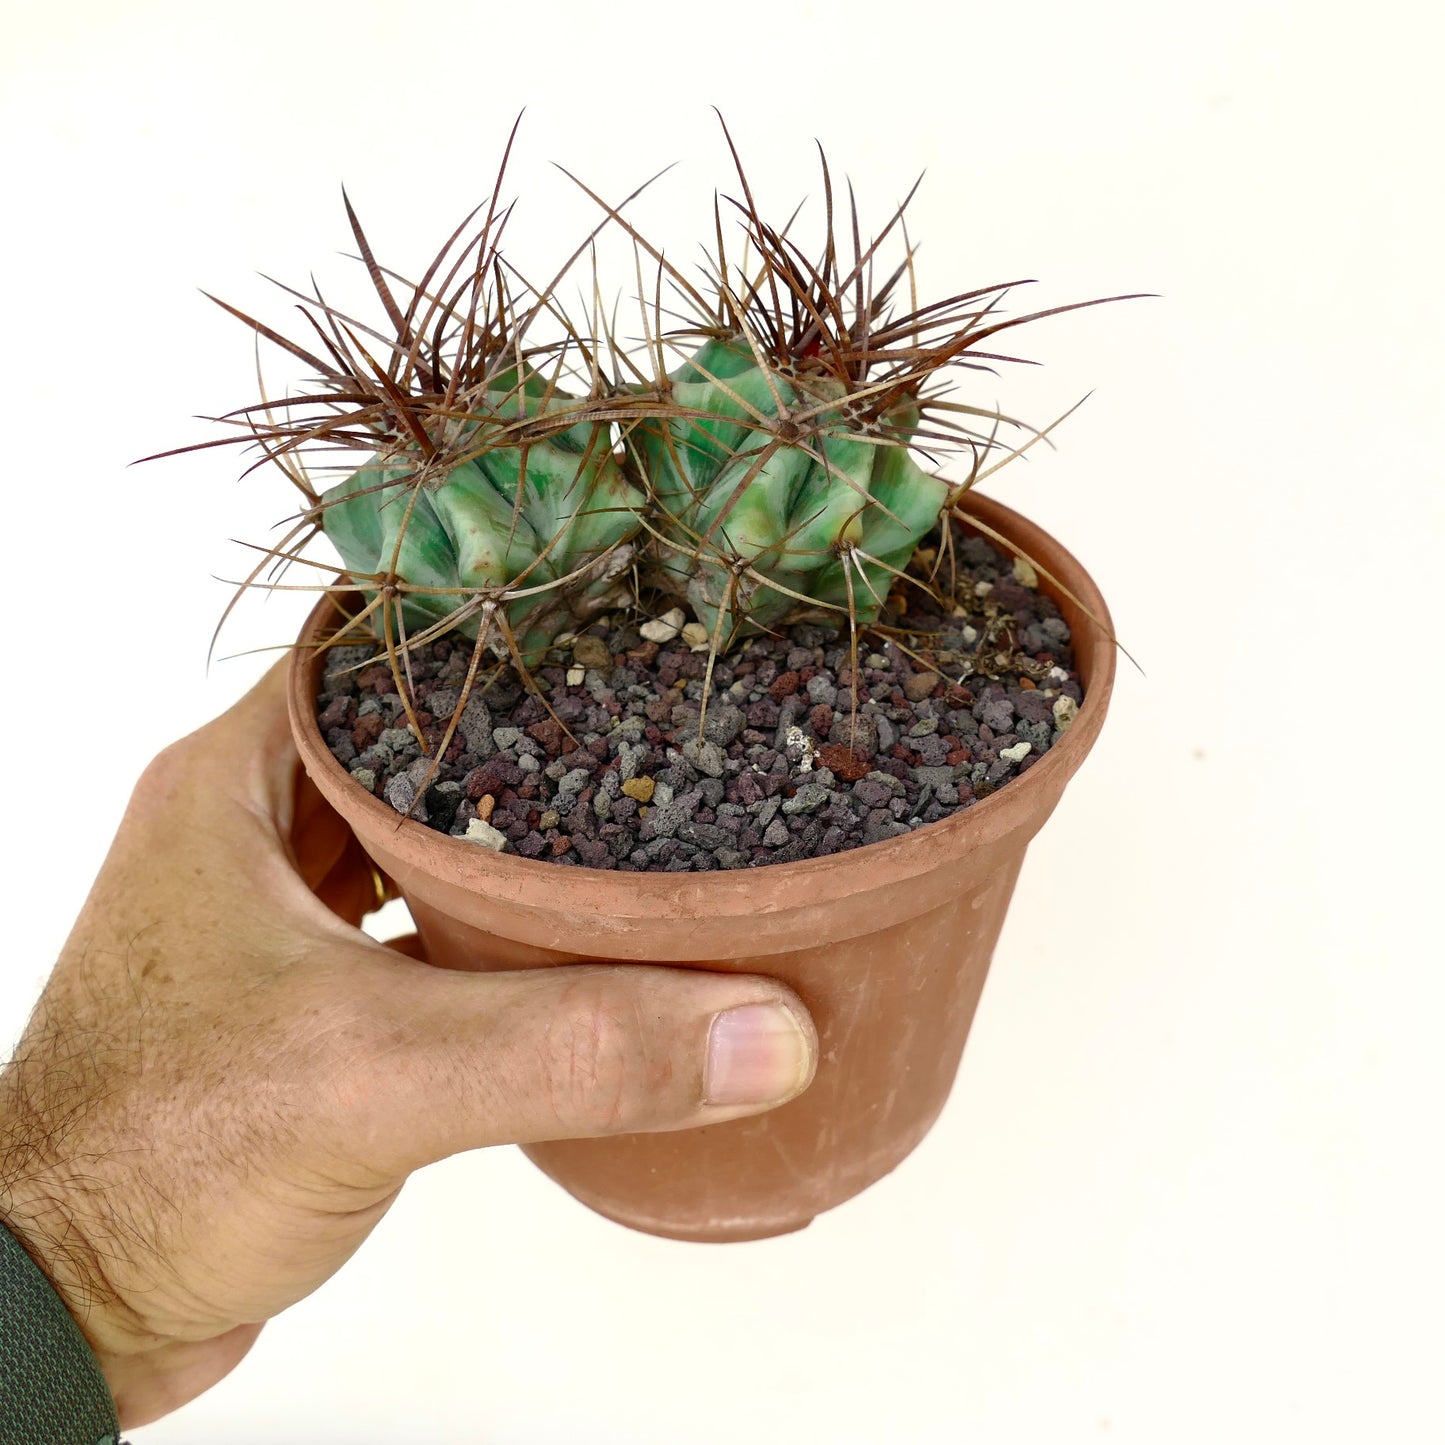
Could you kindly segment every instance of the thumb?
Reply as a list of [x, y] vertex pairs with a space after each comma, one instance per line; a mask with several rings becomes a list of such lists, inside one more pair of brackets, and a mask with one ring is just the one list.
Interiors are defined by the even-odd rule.
[[810, 1084], [816, 1067], [817, 1037], [810, 1015], [796, 994], [774, 979], [644, 965], [572, 965], [499, 973], [456, 972], [394, 960], [394, 976], [369, 1003], [368, 1016], [387, 1024], [372, 1048], [350, 1049], [345, 1071], [355, 1084], [340, 1096], [356, 1117], [336, 1122], [350, 1140], [367, 1139], [373, 1168], [397, 1176], [454, 1153], [488, 1145], [697, 1127], [758, 1113], [795, 1098]]

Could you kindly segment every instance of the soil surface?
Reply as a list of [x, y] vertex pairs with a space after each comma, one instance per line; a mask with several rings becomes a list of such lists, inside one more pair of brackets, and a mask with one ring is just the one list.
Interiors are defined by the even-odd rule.
[[[507, 667], [483, 664], [441, 763], [422, 753], [386, 660], [368, 648], [338, 647], [329, 652], [317, 720], [333, 754], [359, 784], [420, 822], [469, 841], [557, 864], [634, 871], [696, 871], [757, 866], [828, 855], [890, 838], [950, 816], [1026, 772], [1061, 737], [1082, 698], [1065, 623], [1051, 600], [1034, 589], [1032, 572], [957, 529], [952, 560], [946, 548], [932, 585], [954, 595], [942, 604], [922, 588], [899, 583], [877, 625], [859, 631], [857, 696], [846, 623], [805, 623], [739, 644], [715, 665], [699, 738], [708, 651], [696, 627], [667, 641], [649, 640], [693, 619], [614, 614], [559, 644], [534, 677], [546, 704]], [[411, 693], [429, 748], [436, 749], [459, 706], [473, 647], [468, 639], [444, 639], [410, 654]], [[937, 552], [925, 547], [909, 570], [926, 578]]]

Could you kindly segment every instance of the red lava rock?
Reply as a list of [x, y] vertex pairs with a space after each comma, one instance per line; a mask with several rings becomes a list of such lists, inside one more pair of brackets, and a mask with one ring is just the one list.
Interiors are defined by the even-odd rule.
[[785, 698], [798, 691], [800, 684], [799, 673], [792, 671], [780, 673], [768, 690], [771, 697], [775, 702], [780, 702]]
[[972, 754], [967, 748], [958, 748], [947, 753], [945, 761], [948, 766], [954, 766], [973, 761]]
[[550, 757], [555, 757], [560, 753], [565, 733], [561, 723], [554, 719], [548, 718], [526, 727], [526, 734], [542, 745]]
[[353, 699], [343, 695], [335, 698], [318, 716], [318, 726], [324, 734], [333, 728], [348, 726], [355, 719], [355, 704]]
[[803, 668], [799, 674], [799, 682], [800, 686], [805, 687], [812, 678], [818, 675], [819, 670], [816, 666], [810, 665]]
[[954, 684], [949, 688], [946, 698], [947, 703], [953, 707], [971, 706], [975, 700], [975, 696], [971, 689], [959, 684]]
[[364, 670], [357, 678], [357, 686], [360, 691], [369, 691], [378, 695], [395, 692], [395, 683], [388, 666], [373, 666]]
[[912, 751], [907, 746], [900, 742], [893, 745], [888, 751], [887, 755], [905, 762], [911, 762], [913, 755]]
[[516, 789], [518, 798], [530, 800], [539, 796], [539, 788], [537, 783], [530, 778]]
[[861, 751], [854, 750], [841, 744], [833, 743], [823, 746], [819, 751], [819, 760], [840, 779], [850, 782], [863, 778], [871, 768], [871, 760]]
[[664, 741], [664, 737], [660, 729], [654, 724], [648, 724], [644, 730], [644, 736], [648, 743], [655, 747], [661, 745]]
[[830, 705], [820, 703], [814, 706], [809, 712], [809, 725], [815, 735], [820, 738], [827, 738], [833, 725], [833, 710]]
[[916, 703], [932, 695], [938, 680], [937, 674], [929, 672], [917, 672], [907, 678], [903, 685], [903, 691], [908, 701]]
[[890, 703], [893, 707], [900, 708], [904, 708], [908, 706], [908, 699], [901, 689], [895, 687], [890, 694]]
[[351, 733], [353, 743], [359, 751], [363, 751], [378, 739], [385, 726], [381, 713], [369, 713], [359, 717]]
[[656, 657], [659, 650], [659, 643], [649, 640], [644, 640], [638, 647], [628, 650], [624, 655], [630, 661], [645, 665], [650, 664]]
[[1021, 690], [1029, 691], [1036, 690], [1036, 684], [1029, 678], [1025, 676], [1020, 678], [1018, 684]]
[[559, 856], [572, 849], [572, 840], [570, 836], [560, 835], [550, 843], [550, 849], [553, 856]]
[[506, 791], [510, 784], [521, 780], [523, 775], [517, 765], [504, 758], [496, 757], [469, 772], [464, 781], [468, 798], [475, 801], [488, 794], [495, 796]]

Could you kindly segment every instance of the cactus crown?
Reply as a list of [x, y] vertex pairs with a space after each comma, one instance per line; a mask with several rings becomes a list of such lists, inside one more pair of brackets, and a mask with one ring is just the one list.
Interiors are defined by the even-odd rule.
[[[320, 589], [364, 596], [364, 605], [337, 640], [381, 640], [403, 695], [406, 651], [455, 628], [475, 640], [468, 688], [485, 653], [512, 660], [525, 681], [552, 641], [644, 590], [685, 601], [708, 631], [714, 655], [749, 631], [777, 629], [821, 612], [847, 619], [852, 637], [872, 623], [914, 552], [962, 490], [1045, 435], [1011, 449], [999, 441], [1000, 428], [1022, 425], [992, 409], [946, 399], [949, 369], [985, 370], [1008, 358], [983, 346], [999, 333], [1074, 305], [1004, 319], [999, 308], [1014, 282], [919, 305], [904, 215], [917, 183], [876, 238], [864, 245], [850, 186], [846, 247], [838, 245], [833, 182], [820, 148], [826, 236], [812, 260], [784, 227], [766, 222], [724, 125], [742, 196], [714, 201], [716, 247], [697, 286], [596, 192], [583, 188], [658, 267], [654, 302], [644, 305], [640, 350], [620, 346], [596, 313], [585, 330], [570, 322], [557, 299], [557, 286], [598, 233], [588, 236], [552, 284], [533, 288], [501, 257], [500, 242], [511, 209], [500, 201], [510, 138], [490, 198], [464, 219], [415, 285], [379, 266], [348, 199], [347, 218], [390, 332], [346, 316], [315, 294], [291, 291], [317, 340], [304, 347], [221, 301], [223, 307], [315, 373], [317, 389], [241, 408], [221, 418], [286, 472], [305, 500], [280, 543], [269, 549], [240, 590], [257, 585], [272, 566], [331, 567], [305, 555], [306, 543], [323, 531], [342, 556], [345, 577]], [[947, 483], [917, 463], [947, 450], [969, 457], [967, 477]], [[307, 473], [318, 457], [342, 479], [320, 490]], [[728, 214], [741, 220], [741, 247], [728, 254]], [[562, 333], [545, 345], [530, 339], [539, 319]], [[885, 268], [881, 248], [897, 235], [903, 257]]]

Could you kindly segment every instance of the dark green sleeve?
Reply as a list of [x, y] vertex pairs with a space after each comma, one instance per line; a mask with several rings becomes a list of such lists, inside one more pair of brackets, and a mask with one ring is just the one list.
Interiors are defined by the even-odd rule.
[[114, 1404], [101, 1371], [81, 1331], [52, 1286], [21, 1244], [0, 1224], [0, 1445], [118, 1445], [118, 1424]]

